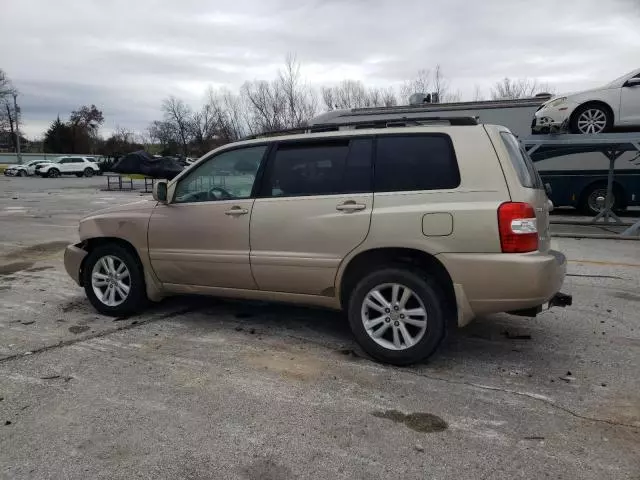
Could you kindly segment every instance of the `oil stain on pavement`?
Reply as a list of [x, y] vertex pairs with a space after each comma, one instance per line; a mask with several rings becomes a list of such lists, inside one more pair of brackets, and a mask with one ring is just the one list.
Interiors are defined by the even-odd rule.
[[444, 431], [448, 428], [448, 424], [441, 418], [435, 415], [428, 413], [421, 413], [421, 412], [405, 414], [397, 410], [388, 410], [384, 411], [377, 411], [372, 413], [373, 416], [394, 421], [396, 423], [403, 423], [410, 429], [423, 433], [428, 433]]

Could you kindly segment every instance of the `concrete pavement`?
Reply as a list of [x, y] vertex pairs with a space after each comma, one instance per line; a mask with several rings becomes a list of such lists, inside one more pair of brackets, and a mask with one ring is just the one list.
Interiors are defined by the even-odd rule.
[[94, 313], [80, 288], [64, 275], [60, 256], [62, 244], [74, 240], [78, 217], [103, 205], [134, 200], [138, 195], [97, 191], [99, 179], [59, 179], [66, 184], [44, 183], [53, 179], [0, 179], [0, 430], [0, 478], [166, 478], [177, 479], [236, 478], [243, 479], [344, 478], [519, 478], [640, 479], [640, 246], [637, 242], [561, 239], [554, 240], [570, 261], [565, 290], [575, 296], [572, 308], [548, 310], [533, 320], [499, 314], [480, 319], [455, 334], [427, 364], [402, 369], [377, 364], [361, 356], [340, 313], [286, 306], [193, 298], [168, 299], [138, 317], [117, 321]]

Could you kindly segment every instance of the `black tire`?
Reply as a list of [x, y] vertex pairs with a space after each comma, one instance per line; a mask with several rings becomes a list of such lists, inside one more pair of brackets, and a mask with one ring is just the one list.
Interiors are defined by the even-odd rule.
[[[584, 215], [595, 216], [601, 211], [597, 207], [593, 199], [598, 196], [606, 197], [607, 185], [600, 183], [594, 183], [596, 184], [589, 185], [582, 193], [580, 197], [579, 209]], [[620, 191], [620, 189], [614, 186], [613, 191], [613, 211], [619, 211], [624, 210], [625, 206], [623, 202], [624, 193]]]
[[[144, 278], [143, 268], [138, 258], [126, 248], [116, 243], [99, 246], [91, 251], [84, 262], [82, 275], [83, 277], [83, 283], [87, 297], [96, 310], [104, 315], [113, 316], [121, 316], [130, 315], [138, 312], [144, 308], [147, 303], [146, 289]], [[129, 292], [125, 300], [117, 306], [108, 306], [99, 299], [94, 291], [92, 284], [92, 271], [97, 262], [107, 255], [115, 257], [124, 263], [129, 271], [130, 277]]]
[[26, 177], [27, 176], [27, 172], [24, 170], [19, 170], [18, 176], [22, 177]]
[[94, 170], [91, 168], [86, 168], [83, 173], [85, 177], [92, 177], [94, 174]]
[[54, 178], [56, 178], [60, 176], [60, 172], [58, 169], [52, 168], [47, 173], [47, 177]]
[[[570, 120], [570, 131], [575, 134], [604, 133], [611, 131], [613, 124], [613, 116], [610, 109], [599, 103], [587, 103], [577, 108], [573, 113]], [[580, 117], [586, 112], [591, 110], [595, 112], [598, 111], [604, 116], [605, 120], [604, 129], [597, 132], [582, 131], [585, 130], [579, 124]]]
[[[446, 321], [445, 317], [446, 305], [443, 294], [432, 279], [428, 277], [402, 265], [385, 266], [366, 275], [359, 281], [349, 297], [348, 308], [348, 316], [351, 329], [358, 343], [366, 353], [378, 361], [395, 365], [402, 366], [420, 362], [434, 353], [444, 338], [446, 331]], [[369, 292], [378, 286], [391, 283], [396, 283], [411, 289], [422, 302], [427, 314], [427, 328], [422, 337], [413, 346], [400, 350], [393, 350], [382, 346], [372, 339], [366, 331], [362, 318], [361, 312], [362, 306]]]

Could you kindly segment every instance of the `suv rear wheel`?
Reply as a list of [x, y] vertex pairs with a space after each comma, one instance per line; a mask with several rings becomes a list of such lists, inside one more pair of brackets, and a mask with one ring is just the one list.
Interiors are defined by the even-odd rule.
[[47, 176], [51, 178], [56, 178], [60, 176], [60, 172], [59, 170], [55, 168], [51, 168], [47, 173]]
[[143, 307], [146, 300], [146, 293], [142, 267], [137, 258], [128, 250], [119, 244], [107, 244], [96, 248], [90, 252], [85, 261], [83, 269], [83, 283], [87, 296], [94, 307], [102, 314], [113, 316], [119, 316], [135, 313]]
[[359, 345], [370, 355], [377, 360], [396, 365], [405, 365], [418, 362], [432, 355], [444, 337], [445, 329], [445, 306], [443, 294], [428, 277], [424, 277], [412, 270], [402, 266], [389, 266], [370, 273], [360, 280], [350, 296], [348, 311], [349, 320], [352, 331]]

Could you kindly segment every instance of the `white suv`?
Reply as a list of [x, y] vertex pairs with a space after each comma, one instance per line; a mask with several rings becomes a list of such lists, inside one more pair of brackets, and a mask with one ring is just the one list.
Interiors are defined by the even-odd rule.
[[74, 174], [79, 177], [85, 176], [89, 177], [100, 172], [100, 169], [98, 165], [87, 157], [59, 157], [49, 162], [41, 164], [36, 167], [35, 174], [45, 177], [52, 177], [54, 178], [64, 174]]

